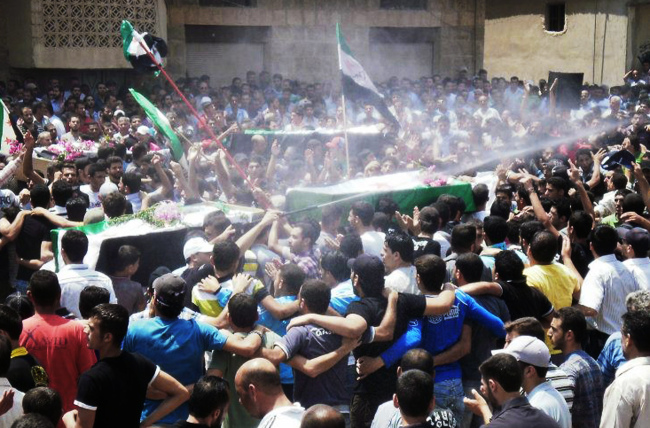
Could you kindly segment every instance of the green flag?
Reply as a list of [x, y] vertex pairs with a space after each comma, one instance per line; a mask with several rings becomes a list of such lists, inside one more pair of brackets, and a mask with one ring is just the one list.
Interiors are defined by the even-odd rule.
[[0, 152], [5, 153], [5, 154], [9, 153], [9, 141], [16, 140], [16, 136], [13, 128], [10, 121], [10, 117], [9, 112], [7, 108], [0, 98]]
[[166, 116], [158, 109], [144, 96], [131, 88], [129, 90], [138, 104], [142, 107], [148, 117], [153, 123], [171, 142], [172, 153], [176, 161], [180, 161], [184, 154], [184, 149], [178, 137], [172, 128]]

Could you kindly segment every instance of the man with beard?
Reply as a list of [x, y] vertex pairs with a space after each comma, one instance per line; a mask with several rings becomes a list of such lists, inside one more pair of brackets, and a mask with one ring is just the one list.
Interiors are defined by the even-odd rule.
[[76, 114], [71, 115], [68, 125], [69, 127], [69, 132], [63, 135], [60, 139], [64, 142], [75, 143], [81, 143], [81, 135], [80, 130], [82, 122], [81, 121], [82, 119]]
[[[465, 405], [478, 415], [483, 417], [485, 425], [489, 424], [490, 428], [512, 427], [543, 428], [559, 428], [558, 424], [549, 416], [542, 411], [531, 406], [526, 397], [521, 395], [520, 390], [522, 383], [522, 371], [515, 357], [501, 353], [493, 356], [484, 362], [479, 369], [481, 373], [481, 392], [486, 398], [484, 399], [476, 390], [472, 390], [473, 399], [465, 398]], [[496, 410], [494, 414], [490, 408]]]
[[189, 399], [189, 417], [184, 421], [180, 420], [172, 426], [176, 428], [216, 428], [220, 427], [224, 418], [228, 411], [230, 400], [228, 382], [218, 376], [208, 376], [203, 377], [195, 384]]
[[108, 177], [111, 182], [118, 186], [119, 186], [124, 171], [123, 168], [123, 161], [120, 157], [116, 156], [112, 156], [107, 159], [108, 171]]

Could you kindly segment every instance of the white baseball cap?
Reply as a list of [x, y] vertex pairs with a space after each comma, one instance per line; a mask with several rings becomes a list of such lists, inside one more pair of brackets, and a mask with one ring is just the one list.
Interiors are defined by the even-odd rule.
[[143, 135], [149, 135], [150, 133], [149, 127], [142, 125], [138, 127], [136, 133]]
[[523, 336], [519, 336], [512, 340], [508, 346], [504, 349], [491, 351], [493, 355], [504, 353], [512, 355], [519, 361], [538, 367], [548, 368], [551, 356], [548, 348], [544, 342], [534, 337], [525, 335]]
[[195, 254], [200, 253], [211, 253], [213, 250], [213, 246], [207, 242], [204, 238], [199, 237], [195, 237], [188, 240], [185, 244], [183, 248], [183, 255], [186, 260]]

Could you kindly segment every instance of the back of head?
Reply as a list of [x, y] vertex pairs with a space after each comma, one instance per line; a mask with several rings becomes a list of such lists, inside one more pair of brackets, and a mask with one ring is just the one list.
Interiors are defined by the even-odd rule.
[[6, 332], [10, 339], [14, 341], [18, 341], [23, 328], [22, 324], [22, 320], [19, 314], [15, 310], [8, 306], [3, 304], [4, 305], [0, 305], [0, 330]]
[[363, 225], [367, 227], [371, 225], [372, 220], [374, 216], [374, 210], [373, 206], [369, 203], [364, 201], [359, 201], [352, 204], [351, 209], [353, 215], [358, 216]]
[[255, 300], [251, 295], [244, 293], [240, 293], [233, 296], [228, 302], [228, 309], [232, 324], [236, 327], [241, 328], [252, 328], [257, 320], [258, 319], [257, 304]]
[[439, 226], [440, 222], [440, 216], [438, 212], [434, 207], [429, 206], [424, 208], [420, 211], [420, 228], [422, 232], [429, 234], [433, 234], [438, 231]]
[[453, 220], [459, 213], [462, 214], [466, 207], [464, 201], [460, 198], [453, 195], [448, 194], [444, 194], [439, 196], [437, 202], [445, 203], [449, 208], [449, 220]]
[[283, 394], [282, 386], [279, 373], [276, 367], [268, 360], [261, 358], [256, 358], [246, 362], [238, 369], [236, 378], [239, 378], [241, 385], [245, 388], [251, 384], [255, 386], [257, 390], [266, 395], [271, 396], [275, 396]]
[[127, 202], [125, 196], [118, 192], [110, 193], [102, 199], [102, 207], [106, 216], [110, 219], [119, 217], [125, 214]]
[[397, 380], [396, 394], [398, 399], [400, 412], [405, 416], [414, 417], [423, 417], [428, 415], [430, 411], [433, 398], [433, 379], [430, 375], [420, 370], [414, 369], [403, 373]]
[[524, 278], [523, 272], [525, 267], [523, 262], [519, 256], [512, 250], [505, 250], [498, 253], [495, 257], [495, 273], [498, 274], [498, 279], [505, 281], [516, 281]]
[[472, 193], [473, 199], [475, 206], [481, 206], [487, 203], [489, 199], [489, 190], [487, 184], [479, 183], [472, 189]]
[[50, 203], [51, 197], [50, 190], [46, 185], [42, 184], [37, 184], [31, 189], [30, 194], [30, 200], [32, 207], [48, 208]]
[[227, 271], [236, 266], [240, 256], [240, 250], [236, 243], [231, 241], [223, 241], [215, 244], [213, 248], [213, 260], [215, 269], [219, 271]]
[[66, 210], [68, 218], [71, 221], [82, 222], [86, 213], [88, 206], [88, 202], [82, 197], [75, 197], [68, 200], [66, 204]]
[[34, 306], [30, 299], [25, 295], [18, 295], [14, 294], [8, 296], [5, 301], [6, 305], [18, 313], [21, 319], [24, 320], [34, 315]]
[[379, 232], [386, 233], [394, 227], [394, 225], [391, 221], [390, 217], [386, 214], [382, 212], [375, 212], [371, 224], [374, 230]]
[[508, 201], [504, 200], [495, 200], [490, 208], [490, 216], [494, 216], [502, 218], [507, 221], [509, 217], [511, 210], [511, 205]]
[[628, 294], [626, 298], [626, 305], [627, 311], [645, 310], [650, 312], [650, 291], [646, 290], [639, 290]]
[[399, 253], [401, 258], [403, 262], [408, 263], [413, 263], [413, 258], [414, 248], [413, 241], [411, 237], [405, 233], [400, 231], [395, 231], [397, 232], [390, 233], [386, 235], [385, 242], [388, 248], [394, 253]]
[[522, 370], [516, 359], [511, 355], [504, 353], [500, 353], [491, 357], [480, 365], [479, 370], [482, 377], [486, 382], [492, 380], [498, 383], [506, 393], [518, 392], [522, 385]]
[[497, 216], [489, 216], [484, 219], [484, 227], [483, 227], [485, 236], [489, 241], [491, 245], [492, 245], [504, 242], [507, 236], [508, 232], [508, 227], [507, 222], [504, 218]]
[[344, 236], [340, 244], [339, 248], [346, 258], [350, 259], [355, 258], [361, 254], [363, 250], [363, 246], [362, 241], [359, 235], [355, 233], [349, 233]]
[[322, 280], [307, 280], [302, 286], [300, 290], [300, 298], [303, 299], [310, 311], [317, 314], [325, 314], [329, 306], [331, 295], [331, 290]]
[[628, 312], [622, 315], [623, 323], [621, 331], [624, 336], [629, 336], [632, 341], [639, 352], [645, 354], [650, 353], [650, 336], [647, 331], [650, 331], [650, 313], [646, 310], [639, 310]]
[[622, 204], [622, 208], [623, 212], [634, 212], [639, 215], [642, 216], [645, 209], [645, 204], [641, 195], [637, 193], [632, 193], [625, 196]]
[[300, 428], [346, 428], [345, 419], [339, 411], [329, 406], [321, 404], [317, 404], [310, 407], [304, 414], [302, 418]]
[[63, 236], [61, 240], [61, 247], [69, 259], [73, 263], [82, 263], [85, 256], [88, 250], [89, 241], [85, 233], [79, 230], [68, 230]]
[[619, 172], [615, 172], [611, 177], [611, 181], [613, 185], [615, 190], [621, 190], [626, 189], [628, 183], [628, 179], [627, 178], [624, 174]]
[[52, 197], [54, 201], [55, 205], [62, 207], [66, 205], [67, 201], [73, 196], [73, 189], [71, 185], [67, 181], [63, 180], [56, 180], [52, 185]]
[[540, 321], [533, 317], [524, 317], [506, 323], [504, 327], [507, 334], [514, 334], [518, 336], [531, 336], [543, 341], [545, 341], [546, 333]]
[[443, 285], [446, 277], [446, 264], [440, 257], [433, 255], [423, 255], [416, 260], [414, 264], [416, 268], [417, 274], [420, 278], [423, 287], [428, 291], [437, 293], [441, 291]]
[[115, 272], [119, 272], [136, 263], [140, 260], [141, 254], [138, 248], [130, 245], [123, 245], [119, 248], [113, 263], [114, 263], [113, 270]]
[[540, 222], [535, 220], [533, 221], [524, 222], [520, 227], [520, 236], [521, 240], [525, 240], [529, 245], [534, 237], [538, 232], [545, 230], [544, 225]]
[[223, 211], [218, 210], [210, 213], [205, 216], [203, 224], [204, 229], [209, 226], [212, 227], [217, 235], [222, 233], [226, 228], [232, 224], [230, 220], [226, 217]]
[[55, 427], [62, 416], [62, 403], [61, 398], [58, 392], [52, 388], [46, 387], [36, 387], [26, 392], [23, 398], [22, 404], [23, 410], [25, 414], [38, 414], [46, 417]]
[[137, 193], [141, 190], [142, 180], [140, 174], [133, 172], [125, 172], [122, 177], [122, 183], [129, 188], [128, 189], [131, 194]]
[[40, 270], [32, 274], [28, 287], [29, 294], [36, 307], [37, 306], [44, 307], [58, 306], [61, 293], [61, 290], [57, 275], [50, 271]]
[[445, 202], [439, 199], [435, 202], [429, 205], [434, 208], [438, 211], [440, 219], [440, 223], [443, 227], [450, 220], [451, 212], [450, 206]]
[[574, 211], [571, 215], [569, 219], [569, 226], [573, 228], [573, 231], [578, 239], [586, 239], [591, 231], [593, 226], [593, 219], [590, 214], [584, 211]]
[[417, 348], [409, 350], [405, 353], [400, 362], [400, 367], [403, 373], [404, 372], [415, 369], [423, 371], [433, 377], [435, 369], [434, 368], [434, 358], [429, 352], [423, 349]]
[[21, 417], [13, 422], [10, 428], [55, 428], [56, 424], [54, 424], [46, 417], [40, 414], [34, 413], [29, 413], [31, 414], [26, 414]]
[[11, 358], [12, 346], [9, 338], [4, 335], [0, 335], [0, 377], [6, 377], [11, 362]]
[[468, 283], [472, 283], [480, 281], [483, 273], [484, 267], [485, 266], [480, 256], [474, 253], [466, 253], [458, 256], [454, 267], [463, 275], [464, 280]]
[[110, 294], [109, 290], [98, 286], [86, 286], [79, 295], [79, 310], [83, 319], [88, 319], [91, 315], [92, 309], [101, 304], [109, 303], [110, 299]]
[[451, 247], [455, 253], [462, 253], [471, 251], [472, 246], [476, 241], [476, 227], [472, 225], [468, 224], [460, 224], [455, 226], [452, 230], [451, 237]]
[[530, 251], [534, 259], [538, 264], [547, 265], [553, 261], [557, 252], [558, 242], [556, 237], [550, 231], [541, 231], [534, 236], [530, 245]]
[[614, 254], [618, 243], [618, 235], [615, 229], [608, 225], [598, 225], [591, 232], [589, 239], [595, 253], [599, 256]]
[[224, 410], [227, 405], [230, 401], [229, 392], [229, 386], [228, 382], [220, 377], [210, 375], [206, 375], [196, 382], [193, 389], [188, 402], [189, 413], [196, 418], [206, 418], [216, 410]]
[[90, 312], [90, 318], [94, 318], [96, 322], [99, 322], [99, 331], [101, 335], [110, 334], [112, 335], [112, 342], [115, 347], [120, 347], [121, 343], [127, 332], [129, 320], [129, 315], [127, 309], [122, 306], [117, 304], [103, 303], [93, 308]]
[[325, 226], [329, 226], [335, 224], [339, 219], [340, 221], [343, 211], [340, 206], [336, 205], [332, 206], [327, 206], [322, 209], [322, 224]]
[[575, 338], [575, 342], [578, 344], [583, 344], [587, 336], [587, 325], [585, 316], [580, 310], [574, 307], [567, 307], [559, 309], [554, 315], [554, 318], [561, 320], [561, 328], [565, 335], [568, 331], [572, 331]]
[[300, 289], [304, 282], [306, 277], [304, 270], [297, 265], [293, 263], [288, 263], [280, 267], [280, 276], [283, 281], [285, 289], [286, 295], [296, 295], [299, 293]]
[[330, 273], [337, 282], [342, 282], [350, 278], [350, 269], [347, 264], [349, 257], [347, 257], [340, 251], [325, 252], [321, 257], [321, 266], [323, 270]]

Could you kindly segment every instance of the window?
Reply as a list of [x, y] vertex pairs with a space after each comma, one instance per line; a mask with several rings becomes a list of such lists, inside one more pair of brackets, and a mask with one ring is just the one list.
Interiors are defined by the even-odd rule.
[[427, 0], [380, 0], [380, 9], [397, 10], [427, 10]]
[[257, 6], [257, 0], [199, 0], [199, 5], [201, 6], [224, 7], [228, 7], [249, 8]]
[[554, 4], [547, 4], [546, 6], [545, 29], [550, 32], [560, 32], [564, 31], [565, 27], [565, 3], [556, 3]]

